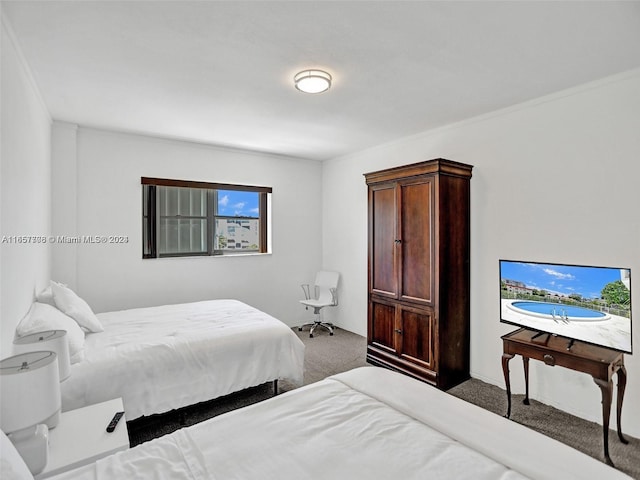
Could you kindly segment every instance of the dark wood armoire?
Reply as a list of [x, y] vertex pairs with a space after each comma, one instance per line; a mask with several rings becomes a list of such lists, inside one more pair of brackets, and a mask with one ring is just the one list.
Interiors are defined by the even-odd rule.
[[470, 184], [472, 166], [444, 159], [427, 161], [365, 174], [368, 191], [368, 330], [367, 362], [393, 369], [432, 384], [442, 389], [447, 389], [469, 378], [470, 348]]

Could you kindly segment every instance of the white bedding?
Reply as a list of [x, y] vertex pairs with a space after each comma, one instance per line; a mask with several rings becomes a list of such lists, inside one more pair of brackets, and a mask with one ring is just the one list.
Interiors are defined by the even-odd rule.
[[131, 420], [140, 416], [164, 412], [214, 398], [276, 379], [286, 379], [295, 384], [301, 384], [303, 375], [304, 345], [288, 326], [268, 314], [236, 300], [215, 300], [128, 310], [98, 314], [98, 318], [104, 327], [104, 332], [87, 335], [85, 342], [85, 360], [71, 366], [71, 376], [61, 384], [63, 410], [69, 410], [119, 397], [123, 398], [127, 418]]
[[251, 406], [228, 413], [103, 459], [79, 470], [58, 476], [55, 480], [108, 480], [120, 478], [247, 480], [256, 479], [290, 480], [355, 479], [468, 479], [479, 480], [554, 479], [630, 479], [626, 475], [565, 445], [429, 386], [393, 372], [376, 367], [362, 367], [301, 388]]

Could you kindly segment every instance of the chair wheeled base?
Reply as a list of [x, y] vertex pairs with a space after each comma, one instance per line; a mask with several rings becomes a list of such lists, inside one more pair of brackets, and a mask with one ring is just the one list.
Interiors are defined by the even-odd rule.
[[298, 327], [298, 331], [302, 331], [304, 327], [311, 326], [309, 333], [310, 338], [313, 338], [313, 333], [317, 327], [322, 327], [329, 331], [329, 335], [333, 337], [334, 331], [333, 333], [334, 325], [332, 324], [319, 321], [313, 321], [315, 322], [305, 324]]

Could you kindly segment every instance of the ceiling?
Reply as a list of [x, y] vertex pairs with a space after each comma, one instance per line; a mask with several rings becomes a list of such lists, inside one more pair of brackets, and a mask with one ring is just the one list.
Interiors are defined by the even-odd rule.
[[[338, 157], [624, 71], [640, 67], [640, 2], [480, 1], [296, 1], [2, 1], [2, 14], [14, 35], [53, 118], [86, 126], [134, 132], [318, 160]], [[334, 77], [330, 91], [312, 96], [295, 90], [292, 79], [298, 71], [309, 67], [327, 69]]]

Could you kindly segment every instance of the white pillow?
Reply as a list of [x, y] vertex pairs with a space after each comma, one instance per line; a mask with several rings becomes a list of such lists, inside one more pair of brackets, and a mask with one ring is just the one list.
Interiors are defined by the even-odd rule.
[[67, 334], [71, 364], [76, 363], [84, 359], [84, 343], [85, 337], [84, 333], [77, 323], [70, 317], [66, 315], [56, 308], [50, 305], [38, 302], [34, 302], [26, 316], [20, 322], [16, 328], [16, 335], [22, 336], [34, 333], [51, 330], [65, 330]]
[[55, 307], [56, 305], [53, 296], [52, 290], [50, 286], [38, 293], [36, 296], [36, 301], [40, 303], [45, 303]]
[[0, 477], [4, 480], [33, 480], [33, 476], [21, 456], [18, 452], [13, 444], [4, 432], [0, 431]]
[[104, 328], [88, 304], [70, 289], [64, 285], [51, 281], [51, 287], [55, 303], [57, 308], [74, 319], [82, 328], [89, 332], [103, 332]]

